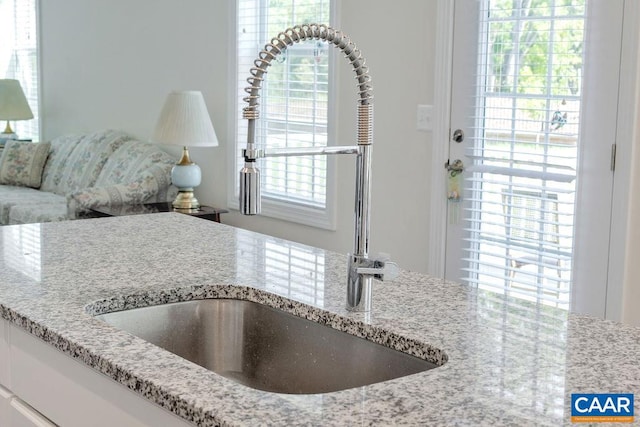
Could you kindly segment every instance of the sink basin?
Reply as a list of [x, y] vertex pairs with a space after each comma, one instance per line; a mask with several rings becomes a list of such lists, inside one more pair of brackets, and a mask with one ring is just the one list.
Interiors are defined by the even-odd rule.
[[372, 342], [255, 302], [233, 299], [206, 299], [153, 306], [103, 314], [96, 317], [112, 325], [241, 384], [264, 391], [293, 394], [326, 393], [380, 382], [436, 368], [435, 364]]

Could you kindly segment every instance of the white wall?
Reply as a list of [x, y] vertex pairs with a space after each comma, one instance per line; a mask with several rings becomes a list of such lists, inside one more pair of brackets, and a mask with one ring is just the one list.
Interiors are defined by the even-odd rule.
[[[220, 140], [226, 142], [226, 65], [228, 57], [227, 26], [229, 2], [156, 0], [113, 0], [107, 1], [57, 0], [40, 2], [43, 136], [48, 139], [64, 134], [111, 128], [125, 130], [142, 139], [150, 137], [167, 93], [174, 89], [190, 89], [203, 91]], [[202, 164], [205, 198], [207, 202], [221, 204], [225, 200], [224, 187], [226, 168], [223, 148], [190, 150], [195, 160]]]
[[[70, 132], [83, 132], [106, 128], [119, 128], [145, 139], [149, 138], [166, 94], [172, 89], [193, 89], [203, 91], [221, 146], [210, 149], [191, 149], [192, 157], [203, 169], [203, 183], [195, 193], [203, 204], [226, 207], [226, 150], [232, 146], [232, 130], [227, 128], [229, 106], [227, 62], [230, 58], [229, 21], [235, 1], [115, 0], [106, 1], [58, 0], [41, 2], [43, 98], [43, 132], [46, 139]], [[405, 268], [426, 272], [429, 200], [430, 133], [415, 131], [416, 105], [433, 103], [433, 60], [436, 0], [402, 0], [372, 3], [368, 0], [337, 1], [341, 29], [351, 36], [365, 56], [370, 69], [375, 97], [371, 252], [387, 252]], [[337, 231], [327, 231], [262, 217], [243, 217], [235, 212], [222, 216], [226, 223], [345, 253], [351, 251], [353, 236], [353, 158], [338, 160], [338, 190]], [[338, 109], [340, 116], [338, 131], [338, 144], [353, 144], [356, 133], [356, 87], [348, 62], [343, 60], [339, 67]]]
[[[371, 74], [374, 97], [374, 139], [372, 188], [371, 253], [386, 252], [404, 268], [426, 272], [428, 249], [427, 245], [430, 177], [429, 169], [431, 150], [430, 134], [416, 131], [415, 126], [417, 103], [432, 103], [433, 55], [435, 32], [435, 1], [413, 0], [402, 0], [398, 2], [377, 2], [373, 8], [368, 0], [339, 1], [340, 28], [356, 43], [366, 59]], [[339, 197], [336, 232], [329, 232], [264, 218], [235, 215], [228, 219], [230, 223], [254, 230], [276, 235], [345, 253], [352, 250], [354, 197], [354, 159], [341, 157], [338, 164]], [[346, 60], [341, 62], [339, 81], [339, 103], [338, 144], [355, 144], [356, 130], [356, 86], [351, 69]]]

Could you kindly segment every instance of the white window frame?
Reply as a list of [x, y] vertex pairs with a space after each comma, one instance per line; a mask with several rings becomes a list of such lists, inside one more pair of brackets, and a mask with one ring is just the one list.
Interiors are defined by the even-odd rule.
[[[324, 208], [303, 203], [297, 200], [285, 198], [262, 197], [262, 211], [260, 215], [328, 230], [336, 230], [336, 224], [337, 176], [336, 161], [333, 156], [327, 156], [326, 183], [326, 200]], [[232, 40], [230, 48], [229, 74], [232, 84], [229, 85], [229, 105], [234, 106], [229, 118], [228, 127], [232, 142], [227, 150], [229, 170], [227, 184], [227, 203], [229, 208], [239, 209], [239, 182], [238, 151], [246, 146], [246, 140], [239, 140], [237, 123], [241, 118], [242, 108], [246, 105], [238, 96], [238, 89], [235, 83], [239, 76], [243, 80], [250, 76], [249, 69], [243, 70], [238, 70], [237, 39], [237, 32], [238, 0], [236, 0], [232, 13], [229, 39]], [[337, 114], [336, 101], [337, 73], [335, 72], [336, 52], [331, 46], [327, 46], [329, 58], [329, 77], [327, 123], [327, 145], [336, 145], [336, 120]], [[332, 26], [336, 25], [337, 16], [335, 0], [330, 0], [330, 22]], [[256, 59], [259, 52], [255, 51]]]
[[[36, 63], [35, 76], [32, 74], [26, 78], [30, 81], [25, 81], [25, 76], [20, 75], [20, 71], [19, 67], [12, 70], [7, 68], [6, 74], [0, 76], [0, 78], [16, 79], [19, 80], [25, 94], [32, 110], [34, 118], [28, 121], [11, 121], [11, 126], [18, 135], [19, 138], [30, 139], [37, 141], [42, 139], [42, 124], [40, 111], [41, 99], [41, 57], [40, 48], [41, 44], [40, 35], [40, 0], [33, 0], [35, 23], [35, 51]], [[0, 21], [0, 25], [4, 27], [16, 26], [14, 20], [9, 16], [4, 16]], [[24, 8], [24, 2], [20, 0], [4, 0], [8, 3], [12, 1], [14, 4], [12, 10], [19, 5]], [[14, 45], [8, 47], [14, 51], [21, 46]], [[2, 122], [2, 128], [4, 128], [6, 122]]]

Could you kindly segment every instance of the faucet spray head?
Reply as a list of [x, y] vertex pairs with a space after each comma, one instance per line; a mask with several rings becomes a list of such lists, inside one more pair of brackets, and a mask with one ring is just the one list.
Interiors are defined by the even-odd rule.
[[255, 165], [255, 161], [245, 161], [245, 165], [240, 172], [240, 212], [244, 215], [255, 215], [260, 214], [261, 210], [260, 177], [260, 171]]
[[245, 165], [240, 172], [240, 192], [239, 196], [240, 212], [244, 215], [255, 215], [260, 214], [261, 210], [260, 172], [256, 165], [256, 160], [263, 156], [262, 150], [255, 150], [255, 122], [258, 115], [257, 110], [246, 107], [243, 111], [243, 116], [248, 119], [247, 138], [247, 148], [243, 150], [243, 156], [245, 161]]

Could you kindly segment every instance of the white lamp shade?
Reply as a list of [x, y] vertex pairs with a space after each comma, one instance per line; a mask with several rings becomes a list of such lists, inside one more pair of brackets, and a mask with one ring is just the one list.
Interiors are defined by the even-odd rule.
[[0, 79], [0, 120], [26, 120], [34, 118], [34, 117], [21, 86], [18, 80], [10, 79]]
[[205, 103], [202, 93], [198, 91], [173, 91], [167, 97], [152, 137], [155, 142], [163, 144], [187, 146], [218, 146], [218, 140]]

